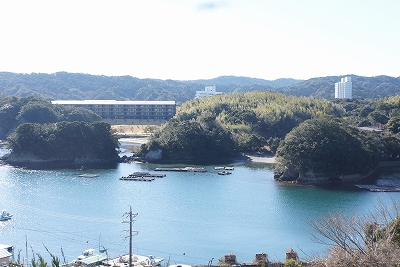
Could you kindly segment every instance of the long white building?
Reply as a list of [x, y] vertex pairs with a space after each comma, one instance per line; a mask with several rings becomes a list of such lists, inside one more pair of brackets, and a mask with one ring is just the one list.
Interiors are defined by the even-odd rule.
[[214, 85], [212, 86], [206, 86], [204, 91], [196, 91], [196, 93], [195, 98], [211, 96], [218, 94], [220, 94], [223, 92], [217, 92], [216, 90], [216, 86]]
[[56, 100], [51, 102], [53, 105], [64, 105], [89, 109], [104, 119], [116, 119], [151, 120], [169, 120], [176, 114], [176, 101], [128, 101], [106, 100]]
[[345, 77], [340, 79], [342, 80], [339, 82], [335, 83], [335, 98], [342, 99], [351, 99], [352, 97], [352, 86], [351, 77]]

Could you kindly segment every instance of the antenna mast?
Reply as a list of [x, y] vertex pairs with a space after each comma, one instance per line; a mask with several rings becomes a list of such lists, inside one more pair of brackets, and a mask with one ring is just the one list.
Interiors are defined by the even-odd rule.
[[137, 235], [138, 233], [138, 231], [133, 231], [132, 228], [133, 222], [135, 221], [134, 218], [139, 214], [137, 213], [133, 214], [132, 212], [132, 208], [129, 204], [130, 210], [131, 211], [123, 213], [125, 214], [123, 215], [130, 220], [126, 221], [123, 221], [123, 223], [129, 223], [129, 234], [126, 238], [130, 237], [129, 238], [129, 267], [132, 267], [132, 239], [133, 235]]

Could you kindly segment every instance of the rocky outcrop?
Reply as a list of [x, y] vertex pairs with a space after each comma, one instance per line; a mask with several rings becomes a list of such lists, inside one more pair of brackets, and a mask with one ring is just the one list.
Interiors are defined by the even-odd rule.
[[290, 167], [284, 172], [274, 174], [274, 179], [278, 181], [293, 182], [300, 184], [307, 184], [322, 185], [336, 183], [350, 183], [359, 181], [364, 179], [370, 175], [373, 171], [364, 175], [360, 174], [340, 175], [335, 175], [327, 176], [326, 174], [316, 173], [311, 171], [305, 172], [298, 172], [294, 167]]
[[274, 175], [274, 179], [280, 181], [296, 181], [299, 176], [299, 172], [294, 168], [292, 167], [288, 167], [286, 171], [278, 173], [276, 172]]
[[46, 168], [69, 167], [73, 168], [85, 166], [90, 166], [94, 167], [99, 165], [100, 167], [113, 165], [117, 163], [116, 161], [104, 160], [95, 158], [87, 157], [78, 158], [70, 159], [52, 158], [46, 159], [42, 159], [30, 153], [16, 153], [12, 152], [3, 159], [6, 163], [15, 166], [37, 167], [41, 168], [44, 167]]
[[149, 161], [157, 161], [162, 160], [162, 150], [160, 149], [156, 149], [158, 150], [152, 150], [148, 152], [145, 156], [145, 159]]

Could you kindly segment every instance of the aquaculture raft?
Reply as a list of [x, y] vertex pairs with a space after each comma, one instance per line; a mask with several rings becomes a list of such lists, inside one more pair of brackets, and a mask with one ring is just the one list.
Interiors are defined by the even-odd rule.
[[127, 175], [129, 176], [124, 176], [118, 179], [122, 180], [126, 180], [143, 181], [152, 181], [156, 178], [161, 178], [167, 176], [164, 174], [152, 174], [148, 172], [134, 172], [134, 173]]
[[156, 178], [152, 177], [131, 177], [127, 176], [129, 177], [121, 177], [120, 180], [124, 180], [139, 181], [152, 181]]
[[160, 168], [156, 168], [153, 170], [158, 171], [167, 171], [184, 172], [207, 172], [207, 170], [203, 167], [186, 167], [182, 168], [166, 167], [162, 167]]

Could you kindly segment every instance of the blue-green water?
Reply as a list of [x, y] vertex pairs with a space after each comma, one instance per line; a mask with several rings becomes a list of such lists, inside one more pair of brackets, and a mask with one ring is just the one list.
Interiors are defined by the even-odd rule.
[[32, 251], [46, 256], [44, 245], [53, 253], [61, 257], [61, 246], [68, 262], [77, 257], [86, 246], [98, 249], [100, 244], [108, 249], [109, 256], [116, 256], [129, 252], [128, 224], [122, 222], [127, 219], [123, 215], [132, 205], [132, 211], [138, 215], [132, 229], [140, 231], [133, 239], [134, 252], [145, 255], [150, 254], [159, 257], [170, 258], [170, 263], [205, 264], [213, 257], [216, 264], [218, 258], [230, 253], [236, 254], [238, 262], [251, 262], [257, 253], [267, 253], [270, 260], [283, 260], [287, 249], [294, 248], [302, 259], [324, 252], [326, 247], [312, 241], [307, 221], [334, 211], [349, 213], [371, 211], [379, 198], [386, 202], [399, 197], [399, 193], [375, 193], [353, 190], [327, 190], [310, 187], [287, 186], [274, 181], [272, 172], [267, 164], [237, 163], [232, 175], [219, 176], [212, 166], [205, 166], [210, 172], [204, 173], [164, 172], [168, 175], [150, 182], [122, 181], [117, 178], [136, 171], [152, 171], [157, 165], [145, 164], [120, 164], [116, 170], [88, 170], [84, 172], [99, 174], [97, 178], [84, 178], [77, 176], [83, 172], [72, 170], [30, 170], [14, 168], [9, 166], [0, 166], [0, 208], [14, 214], [12, 220], [0, 223], [0, 243], [12, 245], [21, 250], [21, 258], [25, 257], [26, 239], [28, 244], [28, 259], [32, 256]]

